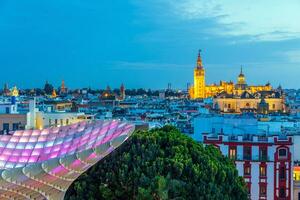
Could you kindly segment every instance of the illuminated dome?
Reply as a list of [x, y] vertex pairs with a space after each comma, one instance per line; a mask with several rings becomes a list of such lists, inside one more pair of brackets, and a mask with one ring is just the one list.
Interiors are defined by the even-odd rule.
[[34, 130], [16, 131], [11, 135], [0, 135], [0, 199], [63, 199], [64, 195], [66, 191], [73, 181], [89, 168], [111, 152], [126, 140], [132, 133], [135, 127], [131, 124], [125, 123], [118, 121], [97, 121], [93, 122], [83, 122], [58, 128], [52, 128], [41, 130]]

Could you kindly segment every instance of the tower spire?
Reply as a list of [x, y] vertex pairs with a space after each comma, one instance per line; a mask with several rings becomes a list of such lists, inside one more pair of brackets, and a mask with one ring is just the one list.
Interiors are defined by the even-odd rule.
[[201, 56], [201, 49], [199, 49], [198, 54], [197, 63], [197, 67], [198, 69], [202, 69], [203, 67]]
[[241, 76], [243, 73], [243, 66], [241, 65], [240, 72]]

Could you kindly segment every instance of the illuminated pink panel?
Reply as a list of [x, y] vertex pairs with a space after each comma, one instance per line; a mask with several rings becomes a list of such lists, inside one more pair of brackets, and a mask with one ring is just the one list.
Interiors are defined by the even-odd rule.
[[10, 162], [14, 162], [14, 163], [18, 162], [19, 158], [18, 156], [10, 156], [8, 160]]
[[2, 154], [1, 156], [0, 154], [0, 160], [5, 161], [7, 161], [10, 156], [11, 155], [6, 155]]
[[36, 137], [30, 137], [28, 141], [31, 142], [37, 142], [38, 141], [38, 137], [34, 136]]
[[12, 136], [10, 141], [13, 142], [18, 142], [20, 138], [21, 137], [13, 136]]
[[19, 141], [20, 142], [21, 142], [25, 143], [29, 141], [29, 137], [21, 137]]
[[29, 160], [28, 161], [28, 162], [33, 163], [37, 162], [39, 157], [40, 156], [30, 156]]
[[22, 151], [22, 156], [30, 156], [32, 151], [33, 150], [27, 149], [26, 149]]
[[7, 135], [1, 135], [1, 141], [9, 141], [11, 138], [11, 136]]
[[4, 149], [2, 153], [3, 154], [7, 155], [11, 155], [13, 153], [14, 149]]
[[33, 136], [37, 136], [41, 134], [41, 131], [37, 130], [34, 130], [31, 135]]
[[32, 132], [32, 130], [25, 130], [22, 135], [25, 136], [30, 136]]
[[38, 142], [43, 142], [47, 140], [47, 136], [45, 135], [41, 135], [40, 137], [39, 135]]

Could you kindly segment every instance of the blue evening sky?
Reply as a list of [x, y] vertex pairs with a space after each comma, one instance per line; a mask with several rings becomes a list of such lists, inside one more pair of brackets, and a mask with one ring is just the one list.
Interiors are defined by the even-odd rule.
[[47, 80], [58, 88], [63, 78], [68, 87], [72, 88], [81, 87], [104, 88], [108, 84], [112, 87], [119, 87], [123, 82], [127, 88], [166, 88], [168, 83], [172, 84], [173, 88], [185, 88], [187, 83], [193, 81], [193, 71], [198, 49], [202, 49], [202, 56], [207, 75], [207, 83], [213, 83], [222, 80], [236, 80], [241, 65], [243, 65], [248, 84], [265, 84], [268, 80], [276, 87], [280, 84], [286, 88], [299, 88], [300, 62], [300, 0], [294, 0], [285, 1], [279, 0], [267, 0], [257, 1], [254, 5], [253, 0], [101, 0], [0, 0], [0, 63], [1, 75], [0, 84], [9, 83], [10, 88], [16, 84], [19, 88], [42, 87]]

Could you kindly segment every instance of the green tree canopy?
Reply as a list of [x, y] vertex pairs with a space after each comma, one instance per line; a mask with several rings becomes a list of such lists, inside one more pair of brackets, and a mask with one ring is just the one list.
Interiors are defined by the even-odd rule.
[[207, 199], [240, 200], [247, 199], [247, 193], [245, 185], [242, 178], [238, 176], [237, 170], [231, 160], [222, 156], [218, 149], [211, 146], [204, 146], [195, 142], [190, 138], [182, 134], [172, 126], [167, 126], [160, 129], [156, 129], [149, 131], [138, 131], [115, 151], [106, 157], [75, 181], [66, 193], [66, 200], [97, 199], [142, 199]]

